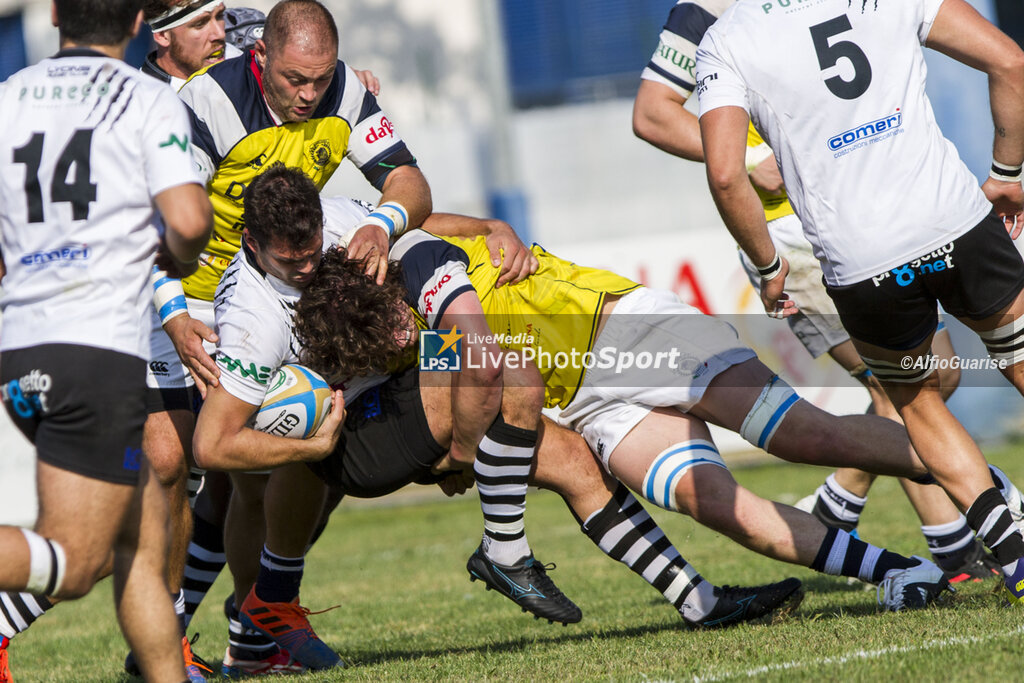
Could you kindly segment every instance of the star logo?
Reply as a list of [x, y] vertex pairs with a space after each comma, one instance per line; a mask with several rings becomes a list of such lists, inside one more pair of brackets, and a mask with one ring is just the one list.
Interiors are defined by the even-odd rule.
[[453, 328], [446, 333], [438, 334], [439, 339], [441, 339], [443, 343], [437, 354], [440, 355], [450, 348], [453, 348], [464, 335], [465, 334], [460, 333], [457, 328]]

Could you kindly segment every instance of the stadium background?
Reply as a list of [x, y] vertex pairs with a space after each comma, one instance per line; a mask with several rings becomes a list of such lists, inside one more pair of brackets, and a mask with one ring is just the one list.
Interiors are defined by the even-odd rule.
[[[586, 264], [608, 267], [651, 286], [674, 289], [685, 300], [711, 313], [726, 315], [768, 363], [800, 387], [804, 395], [837, 413], [863, 410], [867, 396], [826, 360], [814, 364], [785, 329], [762, 316], [707, 189], [702, 166], [670, 157], [634, 137], [631, 131], [632, 96], [673, 0], [447, 0], [443, 4], [418, 0], [324, 0], [337, 19], [341, 36], [340, 55], [349, 64], [374, 71], [382, 81], [381, 103], [417, 156], [432, 187], [436, 210], [505, 217], [525, 236], [557, 254]], [[991, 124], [984, 76], [929, 50], [929, 92], [940, 124], [979, 179], [987, 174], [991, 148]], [[57, 35], [49, 20], [50, 0], [0, 0], [0, 79], [57, 51]], [[1019, 428], [1020, 400], [995, 373], [969, 373], [950, 404], [978, 440], [998, 440]], [[31, 523], [34, 507], [31, 451], [3, 414], [0, 418], [0, 522]], [[971, 0], [972, 5], [1020, 41], [1024, 36], [1024, 8], [1018, 0]], [[374, 201], [377, 197], [351, 165], [345, 164], [326, 190]], [[954, 341], [964, 357], [984, 357], [984, 348], [954, 323]], [[146, 34], [133, 43], [128, 60], [139, 64], [150, 45]], [[274, 0], [228, 0], [228, 6], [245, 5], [268, 11]], [[748, 448], [742, 441], [717, 435], [724, 452]]]

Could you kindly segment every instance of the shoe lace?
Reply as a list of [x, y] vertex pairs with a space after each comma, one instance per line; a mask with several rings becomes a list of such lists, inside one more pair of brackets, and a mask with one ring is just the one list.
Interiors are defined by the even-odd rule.
[[195, 633], [190, 641], [187, 637], [183, 638], [183, 653], [185, 661], [185, 665], [186, 669], [191, 666], [195, 666], [206, 672], [213, 673], [213, 670], [207, 662], [193, 652], [192, 646], [199, 638], [199, 634]]
[[308, 616], [320, 614], [331, 611], [340, 607], [340, 605], [335, 605], [322, 610], [314, 611], [295, 602], [296, 603], [285, 603], [274, 610], [281, 612], [281, 617], [284, 622], [291, 627], [309, 631], [312, 635], [312, 628], [308, 620]]
[[556, 563], [549, 563], [545, 564], [540, 562], [535, 559], [530, 559], [527, 564], [527, 568], [531, 570], [537, 578], [531, 579], [535, 586], [547, 594], [550, 598], [556, 598], [564, 595], [547, 575], [547, 571], [555, 570], [557, 567]]
[[897, 611], [903, 608], [904, 604], [904, 593], [903, 588], [905, 584], [907, 574], [906, 570], [905, 571], [892, 572], [883, 578], [876, 588], [876, 599], [878, 604], [892, 611]]

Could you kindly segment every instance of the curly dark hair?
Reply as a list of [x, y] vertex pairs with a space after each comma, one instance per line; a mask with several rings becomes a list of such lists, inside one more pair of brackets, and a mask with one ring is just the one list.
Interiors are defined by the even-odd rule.
[[323, 231], [324, 219], [318, 190], [312, 180], [299, 168], [286, 167], [282, 162], [275, 162], [254, 178], [245, 189], [243, 200], [245, 227], [250, 235], [263, 247], [268, 247], [274, 241], [293, 249], [301, 249]]
[[345, 248], [333, 247], [324, 254], [314, 277], [304, 290], [295, 307], [294, 332], [302, 348], [300, 358], [302, 363], [325, 375], [337, 373], [347, 376], [386, 374], [406, 352], [396, 339], [399, 330], [408, 325], [409, 311], [404, 301], [407, 292], [400, 263], [393, 261], [389, 264], [385, 283], [379, 286], [365, 274], [363, 261], [348, 260]]

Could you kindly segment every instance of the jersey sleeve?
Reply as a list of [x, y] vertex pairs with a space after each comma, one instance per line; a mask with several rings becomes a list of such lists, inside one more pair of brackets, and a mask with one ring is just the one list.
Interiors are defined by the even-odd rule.
[[346, 154], [367, 179], [376, 189], [381, 190], [388, 175], [396, 167], [406, 165], [416, 166], [416, 160], [395, 129], [392, 121], [381, 109], [376, 98], [362, 86], [352, 69], [340, 62], [338, 67], [344, 69], [344, 82], [338, 115], [350, 122], [352, 129]]
[[725, 56], [726, 52], [721, 47], [722, 40], [715, 26], [707, 32], [697, 51], [696, 82], [700, 108], [700, 116], [711, 110], [726, 106], [736, 106], [750, 112], [747, 86], [744, 81]]
[[261, 316], [259, 309], [232, 307], [217, 317], [217, 332], [220, 338], [216, 353], [216, 362], [220, 370], [220, 384], [233, 396], [247, 403], [258, 406], [262, 403], [268, 388], [268, 383], [275, 370], [283, 364], [289, 353], [288, 330], [280, 330], [271, 315]]
[[336, 245], [341, 244], [348, 233], [360, 224], [373, 209], [370, 205], [361, 201], [338, 196], [336, 197], [322, 197], [321, 201], [324, 217], [324, 250]]
[[703, 8], [692, 2], [684, 1], [676, 4], [672, 9], [660, 35], [658, 46], [641, 75], [642, 79], [661, 83], [673, 89], [685, 99], [692, 94], [696, 84], [696, 55], [697, 47], [708, 28], [717, 18]]
[[430, 329], [437, 329], [448, 305], [461, 293], [475, 291], [467, 273], [469, 259], [465, 251], [452, 244], [421, 231], [416, 231], [405, 236], [398, 241], [392, 251], [392, 257], [400, 261], [406, 282], [407, 303], [422, 315]]
[[924, 45], [930, 32], [932, 25], [944, 0], [920, 0], [919, 5], [921, 12], [921, 22], [918, 29], [918, 35], [920, 43]]
[[154, 196], [169, 188], [190, 183], [203, 184], [192, 155], [190, 143], [190, 127], [186, 108], [170, 89], [160, 84], [147, 90], [156, 94], [145, 117], [141, 138], [144, 152], [144, 172], [150, 193]]

